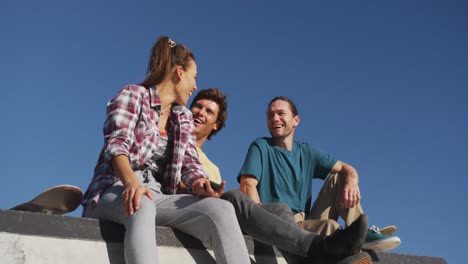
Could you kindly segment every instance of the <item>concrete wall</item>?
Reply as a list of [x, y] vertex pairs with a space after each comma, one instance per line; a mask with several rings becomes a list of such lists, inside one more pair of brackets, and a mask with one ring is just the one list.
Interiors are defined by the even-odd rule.
[[[64, 263], [68, 264], [83, 263], [106, 263], [119, 264], [124, 262], [122, 238], [124, 234], [124, 228], [120, 225], [82, 218], [5, 210], [0, 210], [0, 264], [27, 264]], [[156, 231], [159, 257], [162, 263], [202, 263], [206, 264], [215, 263], [213, 252], [205, 247], [200, 241], [179, 231], [164, 227], [157, 227]], [[373, 263], [446, 263], [445, 259], [439, 258], [405, 255], [401, 254], [369, 252], [373, 259]], [[275, 263], [282, 264], [287, 263], [277, 250], [273, 255], [260, 255], [254, 256], [252, 238], [245, 236], [246, 241], [251, 257], [251, 263]]]

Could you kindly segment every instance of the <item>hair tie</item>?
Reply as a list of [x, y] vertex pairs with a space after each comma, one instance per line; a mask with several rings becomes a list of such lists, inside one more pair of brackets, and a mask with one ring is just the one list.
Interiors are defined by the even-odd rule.
[[177, 45], [173, 40], [169, 38], [168, 41], [170, 48], [172, 48], [176, 46]]

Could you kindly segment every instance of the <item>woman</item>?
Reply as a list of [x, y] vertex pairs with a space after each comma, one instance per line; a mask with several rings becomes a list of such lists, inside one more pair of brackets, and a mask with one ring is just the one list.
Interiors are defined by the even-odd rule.
[[[125, 225], [126, 231], [124, 241], [126, 263], [158, 263], [155, 229], [155, 225], [170, 226], [192, 235], [211, 245], [218, 263], [250, 263], [246, 247], [232, 207], [229, 203], [218, 198], [223, 190], [216, 192], [211, 188], [208, 177], [203, 171], [197, 155], [193, 121], [191, 113], [185, 106], [191, 94], [196, 88], [197, 67], [194, 56], [189, 49], [164, 36], [159, 38], [152, 50], [146, 78], [140, 85], [130, 85], [125, 87], [108, 103], [106, 120], [104, 126], [105, 143], [95, 168], [94, 176], [86, 192], [82, 203], [84, 207], [83, 216], [116, 222]], [[179, 180], [186, 185], [190, 194], [176, 194]]]

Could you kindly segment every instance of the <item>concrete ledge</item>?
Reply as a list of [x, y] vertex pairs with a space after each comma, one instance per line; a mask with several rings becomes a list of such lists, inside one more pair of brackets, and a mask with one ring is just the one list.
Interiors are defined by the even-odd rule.
[[[65, 263], [69, 264], [96, 263], [124, 264], [123, 242], [124, 226], [109, 222], [104, 222], [93, 219], [26, 212], [7, 210], [0, 210], [0, 247], [1, 263], [18, 264], [36, 264]], [[158, 227], [155, 231], [157, 235], [158, 253], [162, 263], [216, 263], [213, 252], [209, 246], [205, 246], [201, 241], [189, 235], [174, 229], [165, 227]], [[278, 255], [267, 257], [274, 260], [267, 263], [286, 263], [279, 252]], [[253, 248], [252, 238], [245, 236], [249, 249]]]
[[[86, 240], [122, 243], [125, 231], [124, 226], [110, 222], [101, 221], [94, 219], [54, 215], [8, 210], [0, 210], [0, 232], [13, 233], [34, 236], [51, 237], [67, 239]], [[199, 240], [182, 232], [165, 227], [157, 227], [157, 243], [162, 246], [185, 247], [201, 249], [205, 248]]]
[[[123, 244], [124, 228], [120, 225], [108, 222], [103, 222], [93, 219], [53, 215], [7, 210], [0, 210], [0, 250], [2, 257], [1, 263], [23, 264], [30, 263], [108, 263], [117, 264], [124, 263]], [[176, 261], [176, 263], [215, 263], [214, 255], [210, 248], [194, 237], [173, 229], [165, 227], [158, 227], [155, 231], [157, 235], [158, 252], [162, 263], [168, 263]], [[373, 259], [373, 263], [410, 263], [414, 264], [425, 263], [441, 264], [446, 262], [443, 258], [427, 257], [390, 253], [369, 252]], [[251, 255], [251, 263], [287, 263], [279, 252], [275, 250], [275, 256], [253, 256], [253, 242], [250, 236], [245, 236], [247, 246]]]

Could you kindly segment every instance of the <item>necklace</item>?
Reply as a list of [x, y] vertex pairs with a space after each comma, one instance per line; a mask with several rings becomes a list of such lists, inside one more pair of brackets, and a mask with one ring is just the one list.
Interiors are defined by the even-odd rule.
[[162, 106], [161, 109], [160, 115], [163, 116], [161, 115], [166, 115], [170, 112], [171, 106], [170, 105], [165, 107], [163, 108]]

